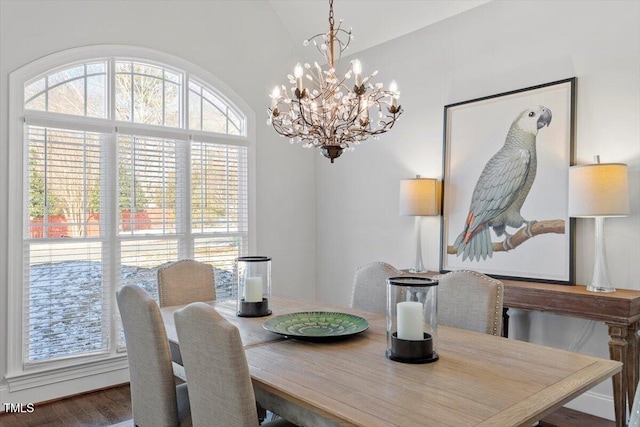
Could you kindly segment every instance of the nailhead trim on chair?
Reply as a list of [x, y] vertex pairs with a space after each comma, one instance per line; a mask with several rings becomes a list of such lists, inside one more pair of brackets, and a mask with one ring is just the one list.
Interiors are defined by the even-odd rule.
[[350, 306], [354, 306], [353, 305], [356, 289], [356, 283], [357, 273], [359, 270], [367, 268], [376, 265], [382, 265], [386, 269], [390, 270], [394, 275], [403, 275], [404, 273], [388, 263], [379, 261], [375, 261], [364, 265], [357, 268], [354, 277], [352, 285], [352, 289], [350, 301]]
[[490, 277], [472, 270], [463, 269], [459, 270], [453, 270], [444, 274], [468, 273], [481, 279], [490, 282], [497, 284], [503, 284], [502, 288], [498, 290], [497, 294], [495, 310], [494, 315], [494, 320], [492, 330], [492, 335], [497, 336], [501, 336], [501, 331], [498, 331], [498, 325], [502, 318], [502, 314], [500, 308], [501, 303], [503, 302], [503, 298], [504, 284], [498, 280], [494, 279]]

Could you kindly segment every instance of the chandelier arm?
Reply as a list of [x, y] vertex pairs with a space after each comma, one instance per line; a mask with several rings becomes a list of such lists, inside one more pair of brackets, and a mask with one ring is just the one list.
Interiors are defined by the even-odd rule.
[[[298, 108], [300, 115], [296, 120], [301, 122], [302, 129], [306, 129], [308, 134], [316, 135], [316, 138], [319, 139], [323, 137], [329, 137], [321, 131], [318, 126], [314, 124], [312, 119], [313, 111], [308, 109], [309, 114], [309, 118], [305, 115], [303, 107], [301, 101], [293, 101], [298, 104]], [[308, 120], [311, 119], [311, 121]]]
[[281, 135], [291, 137], [289, 138], [295, 137], [295, 134], [290, 133], [287, 129], [289, 129], [282, 123], [284, 122], [280, 119], [272, 121], [272, 124], [275, 130]]
[[[340, 117], [341, 121], [336, 127], [336, 129], [345, 129], [345, 127], [348, 131], [350, 126], [355, 124], [359, 114], [359, 108], [355, 104], [347, 111], [346, 111], [342, 117]], [[353, 113], [355, 109], [355, 114]]]
[[[351, 32], [338, 27], [339, 28], [334, 29], [333, 35], [334, 42], [339, 43], [340, 47], [339, 52], [339, 56], [335, 63], [337, 63], [341, 57], [343, 52], [347, 49], [350, 44], [351, 40]], [[304, 41], [308, 43], [313, 43], [316, 49], [327, 61], [329, 64], [329, 56], [327, 51], [323, 51], [321, 47], [325, 42], [318, 44], [315, 40], [324, 36], [328, 36], [329, 32], [325, 33], [319, 33], [312, 36]], [[340, 33], [344, 33], [347, 37], [346, 43], [339, 38], [338, 35]]]
[[273, 126], [274, 130], [279, 134], [286, 137], [292, 138], [295, 136], [286, 131], [278, 124], [278, 126], [274, 121]]
[[[319, 45], [315, 43], [314, 44], [316, 48], [327, 62], [329, 61], [329, 59], [326, 51], [323, 51], [321, 48], [322, 44], [320, 45]], [[323, 33], [322, 35], [326, 34], [327, 33]]]
[[312, 123], [309, 122], [305, 116], [301, 100], [299, 100], [295, 103], [297, 103], [300, 115], [300, 119], [303, 121], [306, 126], [312, 126]]
[[319, 37], [323, 36], [327, 33], [318, 33], [312, 36], [307, 39], [306, 40], [306, 41], [311, 42], [315, 39]]
[[[346, 50], [351, 40], [350, 33], [343, 29], [338, 28], [336, 31], [336, 36], [334, 36], [334, 40], [338, 43], [340, 47], [339, 52], [340, 50], [339, 57], [341, 57], [342, 53]], [[349, 36], [346, 43], [341, 40], [337, 35], [338, 32], [342, 32], [348, 35]]]
[[392, 128], [396, 122], [401, 113], [401, 109], [399, 112], [390, 116], [385, 116], [390, 121], [386, 121], [381, 119], [377, 122], [382, 125], [377, 129], [370, 129], [362, 128], [354, 130], [354, 133], [358, 134], [367, 135], [372, 135], [372, 136], [381, 134], [386, 132]]
[[[274, 123], [273, 126], [277, 133], [281, 135], [292, 139], [298, 137], [300, 136], [296, 134], [286, 130], [279, 124]], [[309, 135], [317, 135], [318, 133], [317, 131], [313, 130], [309, 131]], [[315, 146], [319, 146], [322, 145], [314, 141], [310, 141], [308, 142]], [[315, 140], [319, 140], [320, 138], [316, 136]]]
[[386, 99], [387, 97], [391, 98], [395, 95], [391, 92], [387, 91], [381, 91], [377, 92], [373, 92], [369, 95], [373, 95], [374, 101], [375, 102], [380, 104], [381, 103], [385, 103], [386, 105]]
[[397, 116], [396, 114], [393, 115], [393, 119], [388, 122], [384, 122], [383, 120], [380, 120], [380, 122], [384, 123], [384, 126], [372, 132], [372, 135], [376, 135], [384, 133], [391, 129], [397, 121], [398, 117], [395, 117], [401, 115], [398, 112]]
[[[361, 109], [362, 101], [363, 97], [362, 96], [358, 96], [358, 101], [355, 107], [354, 108], [356, 108], [355, 116], [353, 119], [354, 123], [355, 121], [361, 113]], [[362, 112], [364, 112], [364, 110], [363, 108]], [[351, 109], [353, 110], [353, 108]]]
[[340, 28], [340, 25], [337, 30], [338, 31], [343, 33], [347, 35], [347, 41], [346, 43], [342, 42], [343, 46], [344, 44], [345, 49], [347, 48], [351, 41], [351, 32], [350, 30], [348, 31], [344, 29]]
[[[316, 88], [320, 89], [322, 86], [324, 81], [322, 75], [322, 69], [318, 67], [315, 67], [314, 71], [309, 70], [312, 77], [313, 77], [312, 82], [316, 87]], [[314, 73], [315, 70], [315, 75]]]

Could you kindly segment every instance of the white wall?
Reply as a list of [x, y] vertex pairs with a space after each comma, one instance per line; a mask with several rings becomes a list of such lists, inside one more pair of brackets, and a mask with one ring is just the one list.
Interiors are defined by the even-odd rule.
[[[419, 174], [425, 177], [442, 177], [443, 105], [577, 76], [576, 163], [590, 163], [593, 154], [600, 154], [603, 162], [623, 162], [629, 164], [631, 215], [626, 218], [612, 218], [605, 221], [611, 278], [616, 287], [640, 289], [640, 178], [640, 2], [590, 1], [495, 1], [356, 55], [362, 62], [365, 72], [380, 70], [377, 79], [387, 84], [394, 77], [398, 82], [405, 113], [394, 129], [376, 141], [363, 143], [353, 153], [346, 153], [332, 165], [324, 159], [316, 160], [317, 293], [319, 300], [341, 303], [348, 303], [354, 270], [359, 266], [374, 260], [385, 261], [402, 268], [409, 268], [413, 259], [413, 218], [398, 216], [398, 181]], [[537, 313], [515, 313], [512, 318], [512, 336], [552, 346], [570, 349], [608, 358], [608, 338], [605, 325]], [[591, 279], [593, 255], [593, 220], [577, 220], [577, 282], [586, 283]], [[611, 418], [613, 414], [611, 382], [605, 382], [575, 405], [582, 410]], [[439, 223], [436, 218], [425, 218], [423, 243], [425, 267], [434, 270], [438, 269]], [[359, 26], [356, 21], [353, 25], [356, 38]]]
[[[355, 267], [374, 260], [384, 260], [402, 268], [409, 266], [413, 253], [413, 219], [398, 216], [398, 181], [418, 173], [426, 177], [441, 177], [443, 105], [574, 76], [578, 77], [576, 154], [579, 163], [588, 163], [593, 154], [600, 153], [603, 160], [629, 163], [632, 216], [607, 221], [610, 273], [615, 286], [640, 289], [640, 230], [638, 225], [640, 168], [640, 3], [603, 1], [506, 2], [496, 1], [359, 54], [365, 70], [380, 69], [379, 79], [386, 84], [393, 77], [399, 82], [405, 113], [393, 131], [344, 155], [332, 165], [315, 151], [290, 146], [265, 125], [269, 89], [282, 80], [299, 58], [296, 42], [291, 40], [267, 4], [260, 1], [209, 2], [199, 1], [0, 1], [0, 379], [6, 370], [6, 331], [7, 251], [7, 217], [8, 73], [40, 57], [63, 49], [93, 44], [131, 44], [159, 50], [184, 58], [206, 69], [226, 83], [255, 110], [257, 121], [257, 252], [273, 256], [274, 293], [300, 297], [347, 303]], [[608, 358], [605, 326], [541, 314], [516, 314], [512, 325], [515, 336]], [[584, 283], [590, 279], [593, 251], [591, 222], [580, 219], [577, 228], [577, 280]], [[436, 219], [426, 218], [424, 232], [425, 265], [432, 270], [438, 268], [439, 226]], [[612, 417], [611, 388], [608, 382], [595, 389], [605, 397], [602, 411], [594, 404], [580, 409]], [[46, 392], [51, 396], [82, 391], [79, 384], [72, 390], [59, 385]], [[346, 22], [358, 37], [358, 22]], [[573, 342], [584, 331], [587, 338]]]
[[[64, 49], [95, 44], [122, 44], [146, 47], [175, 55], [202, 67], [224, 82], [251, 106], [256, 116], [257, 179], [255, 188], [257, 228], [257, 245], [253, 253], [273, 256], [273, 293], [308, 299], [314, 298], [315, 257], [314, 226], [314, 165], [311, 151], [289, 146], [266, 123], [270, 89], [277, 83], [281, 83], [297, 60], [297, 48], [268, 4], [262, 1], [207, 2], [201, 1], [1, 1], [0, 5], [0, 193], [0, 379], [6, 373], [7, 275], [7, 252], [21, 249], [7, 247], [7, 195], [9, 191], [7, 172], [8, 134], [8, 73], [36, 59]], [[81, 392], [91, 385], [88, 381], [77, 381], [25, 392], [23, 402], [44, 400], [65, 394]], [[0, 395], [5, 387], [0, 380]]]

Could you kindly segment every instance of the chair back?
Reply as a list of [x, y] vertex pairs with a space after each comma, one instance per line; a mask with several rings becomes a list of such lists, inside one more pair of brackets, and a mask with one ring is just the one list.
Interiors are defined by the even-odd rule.
[[502, 331], [502, 315], [504, 286], [502, 282], [480, 273], [467, 270], [458, 270], [433, 277], [439, 281], [438, 290], [438, 325], [455, 327], [500, 336]]
[[117, 301], [125, 334], [130, 374], [130, 386], [134, 423], [141, 427], [151, 426], [158, 427], [178, 426], [180, 417], [178, 411], [178, 404], [167, 335], [158, 305], [152, 297], [143, 289], [134, 285], [124, 285], [117, 293]]
[[208, 264], [193, 260], [180, 260], [158, 268], [157, 273], [157, 277], [159, 297], [159, 302], [161, 307], [177, 305], [183, 305], [198, 301], [210, 301], [216, 299], [214, 271], [212, 266]]
[[259, 425], [254, 392], [243, 346], [238, 329], [226, 320], [212, 307], [204, 303], [197, 302], [191, 304], [175, 313], [175, 323], [188, 383], [192, 415], [194, 426], [224, 427], [246, 427]]
[[374, 262], [360, 267], [355, 271], [354, 281], [352, 290], [351, 307], [367, 311], [378, 313], [386, 313], [387, 307], [387, 278], [402, 275], [402, 272], [389, 264], [382, 262]]

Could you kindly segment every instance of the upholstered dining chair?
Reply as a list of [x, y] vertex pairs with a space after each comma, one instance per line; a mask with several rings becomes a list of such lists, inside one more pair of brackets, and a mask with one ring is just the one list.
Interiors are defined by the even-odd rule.
[[379, 313], [386, 313], [387, 295], [387, 278], [402, 275], [402, 272], [389, 264], [382, 262], [372, 262], [356, 269], [352, 290], [351, 307], [367, 311]]
[[208, 264], [193, 260], [179, 260], [160, 267], [157, 269], [157, 276], [159, 299], [160, 307], [178, 305], [182, 305], [198, 301], [210, 301], [216, 299], [214, 271], [212, 266]]
[[[176, 327], [189, 387], [193, 425], [197, 427], [257, 427], [259, 422], [254, 392], [245, 353], [238, 329], [224, 318], [211, 306], [200, 302], [195, 302], [174, 313]], [[262, 426], [277, 427], [294, 426], [285, 420], [279, 420], [262, 424]]]
[[125, 334], [130, 374], [130, 385], [134, 425], [141, 427], [151, 426], [157, 427], [192, 426], [187, 384], [181, 384], [176, 387], [172, 369], [171, 356], [164, 324], [156, 301], [143, 289], [134, 285], [125, 285], [117, 293], [117, 301]]
[[500, 336], [502, 328], [502, 316], [504, 287], [502, 282], [475, 271], [465, 270], [457, 270], [433, 277], [439, 281], [438, 290], [438, 324]]

